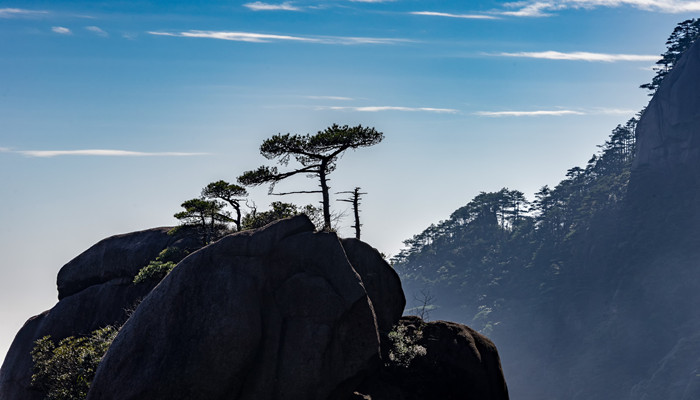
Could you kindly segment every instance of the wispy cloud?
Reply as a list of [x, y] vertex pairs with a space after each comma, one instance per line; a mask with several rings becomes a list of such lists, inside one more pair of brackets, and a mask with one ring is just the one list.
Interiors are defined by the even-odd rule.
[[551, 116], [560, 116], [575, 115], [579, 116], [584, 115], [634, 115], [636, 111], [629, 109], [608, 108], [598, 107], [597, 108], [583, 109], [576, 110], [568, 109], [533, 110], [525, 111], [478, 111], [473, 113], [473, 115], [488, 117], [528, 117]]
[[458, 110], [454, 109], [439, 108], [419, 107], [386, 106], [361, 106], [357, 107], [341, 106], [320, 106], [315, 108], [319, 110], [355, 111], [356, 112], [371, 112], [392, 111], [415, 112], [423, 112], [442, 113], [455, 114], [459, 112]]
[[107, 32], [96, 26], [86, 26], [85, 29], [100, 36], [105, 37], [109, 36], [109, 34]]
[[638, 110], [629, 109], [607, 108], [596, 108], [592, 110], [587, 114], [592, 114], [613, 115], [632, 115], [637, 114]]
[[290, 41], [313, 42], [319, 42], [318, 39], [284, 35], [276, 35], [255, 33], [243, 32], [219, 31], [209, 31], [192, 30], [188, 31], [172, 33], [168, 32], [149, 31], [148, 34], [155, 35], [177, 37], [199, 38], [203, 38], [246, 42], [263, 43], [277, 41]]
[[592, 9], [602, 7], [613, 8], [626, 6], [653, 12], [672, 13], [695, 12], [700, 11], [700, 1], [666, 0], [552, 0], [548, 1], [534, 0], [507, 3], [503, 5], [511, 11], [498, 11], [499, 14], [522, 17], [544, 17], [553, 15], [552, 12], [567, 9]]
[[51, 28], [51, 30], [55, 33], [63, 35], [71, 35], [72, 33], [70, 29], [63, 27], [59, 26], [56, 26]]
[[478, 111], [473, 114], [478, 116], [495, 117], [523, 117], [546, 116], [553, 116], [576, 115], [585, 115], [585, 113], [579, 111], [569, 110], [538, 110], [534, 111]]
[[0, 148], [0, 153], [8, 152], [12, 151], [9, 148], [1, 147]]
[[207, 155], [208, 153], [169, 152], [141, 152], [120, 150], [104, 149], [88, 149], [84, 150], [35, 150], [13, 151], [14, 153], [18, 153], [30, 157], [47, 158], [61, 156], [97, 156], [120, 157], [141, 157], [164, 156], [173, 156], [177, 157], [186, 156], [196, 156]]
[[456, 14], [440, 12], [426, 11], [414, 11], [409, 13], [413, 15], [431, 16], [452, 18], [465, 19], [500, 19], [497, 17], [492, 15], [476, 14]]
[[291, 2], [284, 2], [280, 4], [276, 4], [266, 3], [259, 1], [243, 4], [243, 6], [251, 10], [256, 11], [301, 11], [301, 8], [293, 5]]
[[370, 3], [380, 3], [393, 2], [397, 0], [395, 0], [350, 0], [351, 2]]
[[349, 37], [319, 36], [302, 36], [280, 35], [245, 32], [192, 30], [181, 32], [173, 32], [151, 31], [147, 33], [154, 35], [175, 37], [202, 38], [235, 41], [258, 43], [265, 43], [285, 41], [327, 44], [344, 44], [348, 45], [359, 44], [382, 44], [386, 45], [411, 42], [411, 40], [396, 38]]
[[48, 11], [34, 10], [23, 9], [15, 8], [0, 8], [0, 18], [13, 18], [26, 17], [30, 17], [48, 14]]
[[350, 101], [355, 99], [349, 97], [335, 96], [303, 96], [304, 98], [316, 100], [325, 100], [346, 101]]
[[630, 61], [637, 61], [648, 62], [657, 60], [659, 56], [653, 55], [614, 54], [586, 52], [570, 52], [548, 51], [540, 52], [517, 52], [513, 53], [507, 52], [498, 53], [493, 55], [507, 57], [532, 58], [538, 59], [559, 60], [583, 61], [594, 62], [607, 62]]

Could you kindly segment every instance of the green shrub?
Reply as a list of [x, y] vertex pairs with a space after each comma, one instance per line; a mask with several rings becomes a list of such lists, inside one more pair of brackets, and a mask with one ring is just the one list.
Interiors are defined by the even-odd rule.
[[421, 356], [425, 356], [427, 352], [426, 348], [418, 343], [422, 338], [422, 328], [408, 330], [408, 326], [402, 325], [397, 325], [389, 332], [388, 337], [390, 344], [389, 355], [389, 359], [386, 363], [387, 366], [393, 366], [408, 367], [415, 358]]
[[140, 269], [136, 276], [135, 276], [132, 283], [136, 284], [153, 280], [162, 280], [166, 276], [175, 268], [176, 264], [170, 261], [166, 262], [158, 261], [151, 261], [148, 265]]
[[171, 246], [161, 251], [155, 261], [172, 262], [177, 263], [189, 254], [187, 251], [175, 246]]
[[104, 355], [111, 344], [118, 331], [116, 328], [109, 326], [93, 332], [90, 336], [77, 338], [72, 336], [61, 340], [57, 345], [52, 341], [50, 336], [46, 336], [36, 341], [31, 354], [34, 365], [31, 386], [45, 393], [48, 400], [72, 400], [85, 399], [97, 368]]
[[161, 280], [170, 273], [177, 263], [190, 253], [175, 246], [171, 246], [161, 251], [155, 260], [150, 262], [147, 266], [141, 268], [134, 278], [132, 283], [137, 284], [143, 282], [154, 280]]

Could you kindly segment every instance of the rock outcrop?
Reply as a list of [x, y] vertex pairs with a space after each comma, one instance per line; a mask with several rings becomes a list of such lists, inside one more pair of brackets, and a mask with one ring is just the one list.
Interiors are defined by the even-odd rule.
[[[416, 316], [407, 316], [400, 319], [399, 326], [406, 327], [406, 335], [414, 335], [420, 331], [419, 338], [414, 344], [425, 348], [425, 355], [416, 357], [406, 365], [387, 364], [378, 373], [368, 377], [358, 389], [357, 395], [374, 400], [468, 399], [491, 399], [508, 400], [508, 390], [501, 369], [500, 359], [495, 346], [489, 339], [464, 325], [443, 321], [425, 322]], [[388, 360], [391, 349], [390, 341], [383, 346], [384, 359]]]
[[634, 162], [634, 169], [649, 168], [655, 170], [670, 170], [679, 167], [687, 168], [700, 166], [700, 95], [700, 81], [696, 73], [700, 70], [700, 41], [696, 41], [683, 55], [663, 81], [647, 107], [637, 127], [637, 152]]
[[[305, 216], [273, 224], [260, 232], [254, 231], [228, 236], [188, 257], [152, 291], [121, 330], [101, 364], [87, 399], [326, 399], [356, 381], [379, 360], [379, 339], [374, 310], [360, 277], [349, 262], [338, 238], [333, 233], [313, 233], [314, 227]], [[404, 293], [395, 291], [392, 296], [401, 298]], [[403, 303], [392, 312], [402, 312]]]
[[156, 258], [163, 249], [171, 246], [178, 247], [184, 250], [192, 250], [201, 247], [195, 236], [168, 233], [174, 228], [168, 227], [162, 227], [136, 232], [113, 236], [102, 240], [69, 262], [59, 271], [57, 279], [58, 293], [59, 300], [92, 286], [115, 280], [125, 283], [129, 283], [140, 269]]
[[99, 242], [66, 264], [58, 273], [59, 302], [51, 309], [31, 318], [19, 331], [10, 348], [0, 371], [0, 400], [20, 400], [43, 399], [43, 395], [30, 388], [32, 369], [31, 351], [36, 340], [48, 335], [57, 340], [70, 336], [80, 336], [107, 325], [119, 326], [125, 322], [129, 314], [151, 290], [156, 283], [131, 284], [135, 274], [150, 261], [156, 258], [160, 252], [169, 246], [177, 245], [183, 248], [192, 248], [197, 246], [196, 240], [186, 235], [169, 235], [170, 228], [157, 228], [149, 230], [114, 236]]
[[[317, 232], [305, 215], [273, 223], [264, 228], [232, 234], [187, 256], [159, 285], [134, 285], [125, 280], [178, 238], [167, 237], [164, 228], [107, 238], [73, 260], [60, 272], [59, 285], [63, 297], [53, 309], [29, 320], [19, 333], [0, 372], [0, 396], [3, 400], [40, 399], [44, 395], [30, 388], [31, 366], [30, 353], [34, 340], [48, 334], [57, 339], [71, 335], [82, 335], [103, 326], [126, 321], [100, 364], [88, 394], [88, 400], [129, 399], [348, 399], [360, 397], [376, 399], [460, 398], [507, 399], [507, 391], [496, 349], [489, 340], [464, 326], [445, 322], [426, 324], [415, 318], [402, 319], [401, 325], [422, 330], [426, 354], [406, 367], [386, 365], [390, 343], [386, 337], [399, 320], [406, 302], [398, 276], [375, 249], [355, 239], [340, 239], [333, 233]], [[134, 310], [134, 302], [145, 296]]]
[[[700, 41], [696, 41], [683, 55], [662, 82], [639, 121], [636, 131], [637, 149], [629, 185], [629, 213], [640, 218], [640, 225], [637, 230], [643, 232], [657, 230], [659, 243], [668, 238], [671, 242], [692, 240], [685, 234], [700, 224], [700, 139], [700, 64]], [[698, 245], [696, 241], [688, 246]]]

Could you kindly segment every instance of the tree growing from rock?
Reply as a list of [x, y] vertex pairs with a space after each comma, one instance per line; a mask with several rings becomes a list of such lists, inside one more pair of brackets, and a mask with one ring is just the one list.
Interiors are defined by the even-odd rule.
[[[302, 193], [321, 193], [324, 224], [324, 229], [331, 229], [330, 197], [329, 193], [328, 176], [336, 167], [337, 160], [346, 150], [372, 146], [379, 143], [383, 140], [383, 133], [369, 127], [357, 126], [353, 127], [333, 125], [313, 135], [285, 134], [278, 134], [264, 141], [260, 147], [261, 154], [268, 159], [276, 159], [280, 165], [287, 166], [292, 157], [301, 167], [285, 172], [279, 171], [277, 167], [262, 166], [255, 170], [247, 171], [238, 178], [238, 182], [245, 186], [255, 186], [263, 184], [270, 184], [269, 193], [279, 195]], [[283, 193], [274, 193], [275, 184], [285, 179], [299, 174], [315, 176], [319, 179], [319, 190], [307, 191], [295, 191]]]
[[356, 187], [353, 191], [338, 192], [335, 194], [350, 194], [349, 198], [337, 200], [340, 201], [352, 203], [355, 224], [351, 227], [355, 229], [355, 235], [356, 239], [360, 239], [361, 233], [361, 225], [359, 215], [359, 208], [361, 195], [368, 193], [360, 193], [360, 187]]
[[201, 194], [203, 198], [213, 200], [222, 200], [231, 206], [235, 212], [235, 218], [232, 219], [236, 226], [236, 230], [240, 231], [242, 226], [241, 221], [242, 216], [241, 209], [241, 202], [248, 194], [245, 188], [236, 184], [232, 184], [222, 180], [220, 180], [209, 184], [203, 189]]
[[310, 219], [315, 226], [320, 222], [320, 217], [321, 209], [312, 205], [308, 205], [301, 207], [291, 203], [280, 202], [276, 201], [271, 203], [268, 211], [257, 212], [257, 209], [243, 217], [242, 226], [244, 230], [260, 228], [270, 223], [280, 219], [292, 217], [297, 215], [304, 214]]
[[181, 205], [185, 210], [174, 214], [174, 217], [180, 220], [182, 225], [196, 228], [201, 235], [202, 243], [206, 245], [219, 237], [220, 232], [226, 230], [226, 223], [232, 221], [227, 212], [223, 210], [224, 204], [218, 201], [198, 198], [185, 201]]
[[656, 74], [653, 78], [652, 82], [641, 85], [641, 88], [649, 90], [649, 95], [653, 96], [656, 91], [663, 80], [673, 68], [683, 54], [695, 41], [700, 35], [700, 19], [689, 19], [678, 24], [667, 40], [666, 44], [667, 50], [656, 63], [657, 67], [653, 67]]

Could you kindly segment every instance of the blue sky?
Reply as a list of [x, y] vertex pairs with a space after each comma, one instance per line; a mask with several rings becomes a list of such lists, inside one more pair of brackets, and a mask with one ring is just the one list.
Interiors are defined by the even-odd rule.
[[[27, 318], [51, 307], [56, 302], [55, 275], [62, 265], [100, 239], [115, 234], [177, 223], [173, 216], [182, 201], [197, 196], [204, 185], [218, 179], [234, 181], [239, 174], [266, 162], [256, 151], [262, 140], [276, 133], [313, 133], [334, 123], [373, 126], [386, 134], [383, 144], [346, 154], [330, 178], [333, 192], [361, 186], [365, 194], [362, 211], [364, 239], [387, 254], [396, 254], [402, 241], [448, 215], [480, 192], [509, 187], [531, 195], [544, 184], [556, 184], [570, 167], [584, 164], [618, 123], [624, 123], [646, 104], [648, 97], [638, 86], [652, 79], [652, 67], [676, 23], [698, 15], [699, 1], [647, 0], [565, 0], [508, 2], [420, 1], [402, 0], [250, 2], [218, 1], [135, 1], [89, 2], [53, 1], [0, 1], [0, 186], [3, 190], [0, 211], [0, 354], [4, 355], [14, 335]], [[261, 209], [271, 201], [262, 187], [250, 195]], [[302, 178], [288, 183], [288, 187], [313, 188], [316, 183]], [[351, 236], [351, 219], [345, 218], [340, 233]], [[302, 204], [317, 202], [314, 196], [287, 199]], [[335, 209], [342, 211], [348, 203], [334, 202]]]

